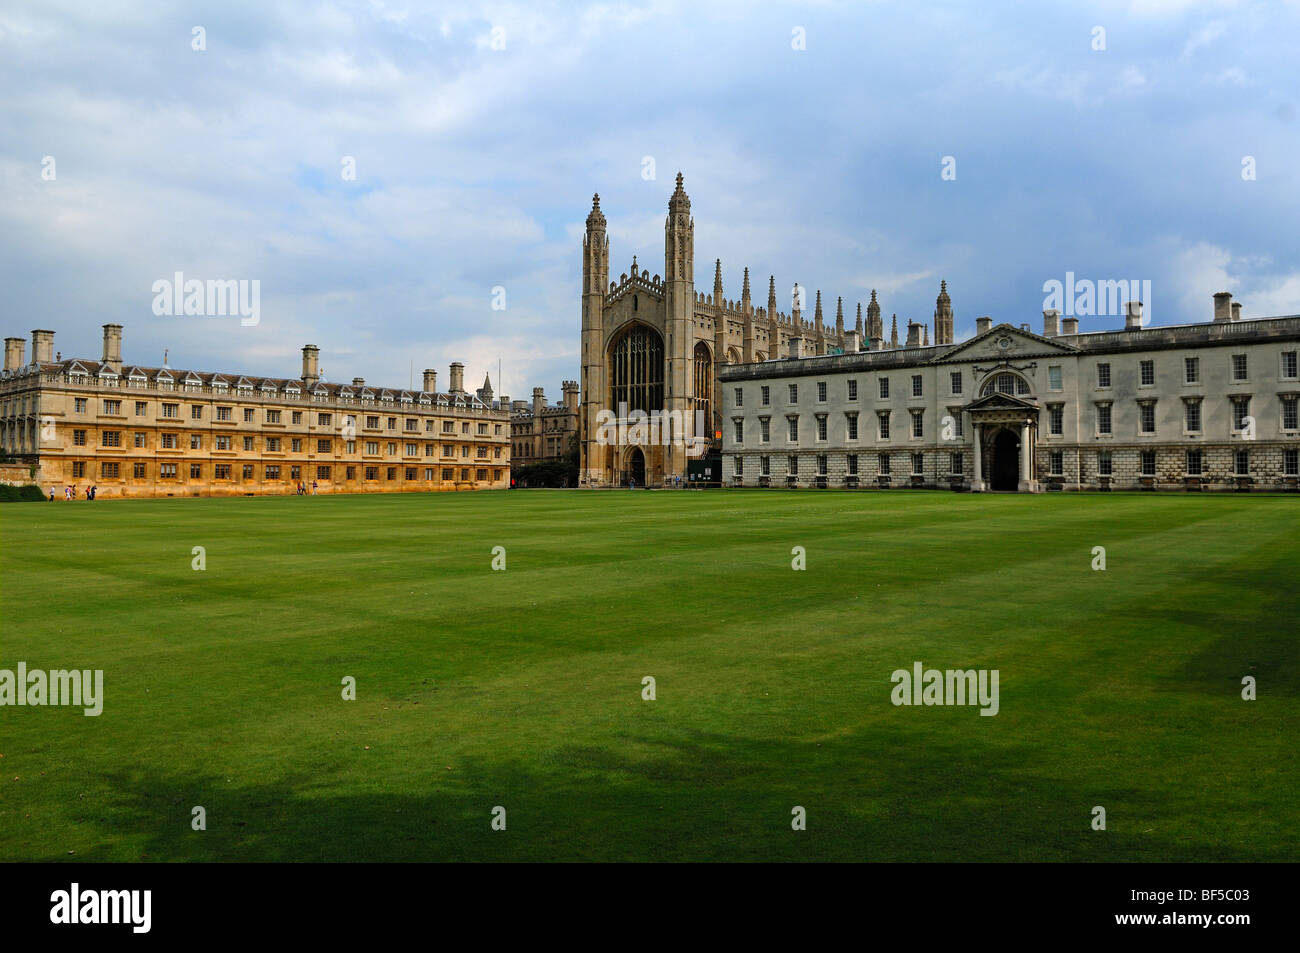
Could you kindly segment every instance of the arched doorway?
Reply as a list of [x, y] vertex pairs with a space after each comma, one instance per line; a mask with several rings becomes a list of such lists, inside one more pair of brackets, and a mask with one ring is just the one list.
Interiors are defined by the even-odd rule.
[[1020, 452], [1020, 441], [1018, 435], [1010, 429], [1002, 428], [994, 438], [992, 448], [991, 473], [991, 488], [996, 491], [1016, 491], [1019, 487]]
[[633, 447], [628, 456], [627, 471], [629, 480], [637, 487], [645, 487], [646, 462], [642, 450], [638, 447]]

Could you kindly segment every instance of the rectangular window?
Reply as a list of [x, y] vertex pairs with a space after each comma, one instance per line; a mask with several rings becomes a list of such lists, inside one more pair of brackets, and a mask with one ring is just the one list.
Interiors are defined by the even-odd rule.
[[924, 436], [923, 427], [923, 418], [924, 412], [920, 410], [911, 410], [912, 426], [912, 436], [915, 438], [920, 438]]
[[1281, 377], [1285, 379], [1293, 379], [1297, 378], [1297, 351], [1284, 351], [1281, 356], [1282, 363], [1281, 370]]
[[822, 381], [817, 383], [817, 400], [820, 402], [825, 402], [827, 398], [827, 386], [826, 382]]
[[217, 415], [216, 419], [219, 421], [230, 421], [232, 414], [232, 407], [227, 407], [217, 406], [216, 411]]
[[200, 405], [191, 405], [191, 419], [202, 419], [202, 415], [203, 407]]
[[1048, 378], [1049, 390], [1058, 391], [1062, 390], [1062, 371], [1060, 366], [1049, 366], [1048, 371]]
[[243, 422], [250, 423], [254, 422], [255, 414], [255, 410], [252, 408], [244, 408], [243, 413]]
[[1237, 476], [1249, 476], [1249, 451], [1243, 450], [1235, 451], [1234, 458], [1234, 471]]
[[160, 434], [160, 447], [163, 449], [177, 449], [177, 435], [173, 433], [167, 433]]
[[760, 443], [768, 443], [770, 439], [770, 418], [766, 417], [759, 418], [760, 428]]
[[828, 473], [828, 457], [825, 455], [818, 455], [816, 459], [817, 467], [817, 475], [822, 476], [826, 476]]
[[825, 441], [827, 438], [827, 419], [826, 415], [818, 415], [816, 419], [817, 423], [817, 441]]
[[73, 430], [73, 442], [74, 446], [85, 446], [87, 441], [87, 431], [83, 429]]
[[364, 480], [373, 481], [378, 479], [378, 467], [374, 466], [368, 466], [364, 468]]
[[120, 465], [117, 461], [112, 462], [105, 462], [101, 463], [101, 477], [106, 478], [115, 479], [119, 477]]
[[1063, 474], [1063, 451], [1056, 450], [1049, 453], [1049, 474], [1058, 476]]
[[194, 450], [201, 449], [201, 436], [198, 434], [190, 434], [190, 449]]
[[790, 455], [788, 458], [788, 473], [791, 475], [798, 475], [798, 466], [799, 458], [795, 455]]
[[317, 452], [320, 453], [330, 453], [332, 449], [332, 440], [328, 439], [318, 439]]
[[1283, 473], [1287, 476], [1295, 476], [1300, 475], [1300, 450], [1294, 449], [1285, 449], [1283, 452]]
[[1196, 433], [1201, 431], [1201, 402], [1198, 400], [1188, 400], [1185, 404], [1185, 428], [1188, 433]]
[[[426, 481], [434, 481], [434, 467], [426, 467], [424, 470], [424, 474], [423, 479]], [[351, 478], [351, 474], [349, 472], [349, 478]]]
[[177, 475], [177, 465], [173, 463], [165, 463], [160, 465], [159, 470], [160, 479], [175, 479]]
[[847, 399], [851, 401], [856, 401], [858, 396], [857, 387], [857, 380], [853, 379], [847, 380]]
[[891, 459], [889, 454], [885, 453], [879, 453], [878, 458], [879, 474], [887, 476], [891, 474]]
[[788, 401], [791, 405], [797, 403], [798, 399], [798, 384], [788, 384]]
[[1191, 384], [1199, 382], [1199, 357], [1189, 357], [1184, 359], [1185, 383]]
[[450, 468], [443, 468], [441, 471], [441, 479], [444, 481], [452, 481], [454, 478], [454, 471]]
[[1141, 451], [1140, 457], [1141, 463], [1141, 475], [1146, 476], [1156, 476], [1156, 463], [1155, 452], [1151, 450]]
[[733, 472], [735, 476], [743, 476], [743, 457], [737, 455], [733, 457]]
[[78, 413], [84, 413], [87, 411], [88, 403], [88, 398], [74, 398], [75, 411]]
[[265, 413], [267, 423], [277, 424], [281, 423], [281, 410], [267, 410]]
[[1296, 430], [1300, 425], [1300, 420], [1298, 420], [1298, 404], [1300, 404], [1300, 398], [1293, 395], [1290, 395], [1281, 397], [1282, 411], [1282, 428], [1288, 430]]
[[1112, 456], [1110, 451], [1103, 451], [1098, 453], [1098, 472], [1100, 476], [1112, 476]]
[[419, 449], [418, 444], [412, 443], [407, 443], [405, 446], [405, 451], [404, 455], [409, 457], [418, 456], [419, 454]]
[[266, 448], [268, 452], [279, 452], [281, 448], [281, 438], [277, 437], [271, 437], [266, 439]]
[[417, 472], [417, 468], [411, 467], [407, 467], [404, 471], [406, 480], [413, 481], [416, 479]]
[[743, 443], [743, 419], [737, 419], [733, 421], [734, 431], [734, 442], [738, 444]]
[[734, 390], [734, 400], [736, 408], [743, 407], [743, 388], [737, 386]]
[[1233, 430], [1239, 431], [1245, 429], [1247, 416], [1249, 416], [1250, 397], [1232, 397]]
[[858, 474], [858, 454], [849, 454], [847, 457], [847, 474], [854, 476]]
[[1155, 431], [1155, 404], [1151, 401], [1144, 401], [1139, 404], [1140, 412], [1140, 432], [1147, 434], [1153, 434]]
[[85, 476], [86, 463], [82, 461], [74, 461], [72, 465], [72, 475], [75, 477], [80, 478]]
[[1140, 363], [1140, 384], [1143, 386], [1153, 386], [1155, 382], [1154, 365], [1153, 360], [1142, 360]]
[[960, 452], [952, 452], [950, 455], [950, 474], [959, 475], [963, 474], [964, 470], [963, 454]]
[[846, 414], [847, 436], [847, 440], [858, 440], [858, 415], [855, 413]]
[[190, 465], [190, 479], [197, 480], [201, 479], [202, 468], [200, 464], [194, 463]]
[[254, 438], [250, 436], [243, 437], [243, 451], [254, 451]]
[[1243, 381], [1247, 380], [1248, 370], [1247, 355], [1243, 354], [1234, 354], [1231, 359], [1232, 365], [1233, 381]]
[[[393, 481], [397, 479], [397, 467], [386, 467], [386, 479], [389, 481]], [[462, 471], [462, 479], [466, 478], [466, 471]]]
[[923, 475], [924, 471], [924, 454], [920, 453], [911, 453], [912, 465], [912, 475]]
[[297, 425], [301, 424], [303, 415], [301, 411], [293, 411], [291, 416], [291, 420], [292, 424]]
[[889, 382], [887, 378], [881, 377], [879, 380], [879, 399], [889, 399]]
[[178, 418], [179, 405], [174, 403], [163, 403], [161, 406], [163, 418]]
[[1057, 404], [1048, 406], [1049, 414], [1049, 431], [1051, 435], [1063, 435], [1063, 405]]
[[764, 384], [761, 388], [761, 405], [768, 406], [770, 402], [770, 387]]
[[1097, 404], [1098, 420], [1098, 434], [1112, 434], [1112, 408], [1109, 403]]
[[146, 475], [146, 465], [141, 462], [133, 463], [133, 479], [144, 479]]
[[327, 426], [331, 425], [332, 417], [330, 413], [318, 413], [318, 426]]
[[919, 397], [923, 396], [923, 382], [922, 375], [912, 375], [912, 397]]
[[798, 442], [798, 417], [788, 417], [788, 440], [791, 442]]
[[1199, 450], [1188, 450], [1186, 453], [1186, 473], [1190, 476], [1200, 476], [1202, 473], [1202, 452]]
[[137, 432], [133, 434], [134, 442], [134, 446], [137, 448], [145, 448], [147, 445], [147, 441], [146, 434], [142, 432]]
[[244, 464], [242, 467], [242, 479], [247, 482], [253, 480], [253, 465], [249, 464]]
[[770, 457], [766, 456], [760, 456], [760, 475], [765, 476], [770, 476]]
[[121, 431], [102, 431], [102, 445], [106, 447], [121, 447]]
[[890, 438], [890, 429], [889, 425], [890, 411], [878, 412], [878, 419], [879, 439], [885, 440]]
[[135, 401], [135, 416], [146, 416], [148, 404], [144, 401]]
[[1110, 363], [1099, 363], [1097, 366], [1097, 388], [1109, 388], [1111, 385]]

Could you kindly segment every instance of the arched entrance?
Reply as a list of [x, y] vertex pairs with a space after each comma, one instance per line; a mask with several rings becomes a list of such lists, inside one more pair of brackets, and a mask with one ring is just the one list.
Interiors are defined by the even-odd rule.
[[628, 477], [637, 488], [645, 486], [646, 463], [643, 451], [638, 447], [633, 447], [628, 456], [627, 469]]
[[996, 491], [1016, 491], [1019, 486], [1020, 452], [1020, 440], [1017, 434], [1010, 429], [1002, 428], [995, 436], [992, 444], [991, 477], [991, 488]]

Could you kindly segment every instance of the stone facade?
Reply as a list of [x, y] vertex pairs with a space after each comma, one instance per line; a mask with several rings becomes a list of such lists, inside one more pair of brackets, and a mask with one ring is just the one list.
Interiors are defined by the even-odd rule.
[[304, 346], [302, 375], [293, 380], [124, 364], [121, 359], [122, 327], [105, 324], [102, 359], [64, 360], [52, 354], [53, 331], [34, 330], [32, 362], [25, 361], [23, 338], [6, 338], [5, 367], [0, 377], [0, 450], [37, 470], [36, 480], [43, 488], [97, 485], [97, 497], [255, 495], [293, 493], [300, 482], [321, 492], [389, 492], [503, 488], [509, 485], [510, 445], [508, 403], [488, 401], [463, 390], [463, 365], [451, 364], [449, 390], [437, 392], [435, 371], [425, 370], [422, 391], [369, 387], [360, 377], [345, 385], [320, 380], [318, 348]]
[[[1300, 479], [1300, 381], [1296, 364], [1300, 341], [1300, 315], [1243, 321], [1226, 293], [1218, 294], [1212, 322], [1179, 326], [1143, 327], [1140, 303], [1131, 304], [1124, 330], [1078, 333], [1076, 322], [1046, 311], [1042, 334], [979, 317], [976, 336], [965, 342], [877, 349], [849, 348], [842, 355], [784, 358], [721, 368], [724, 480], [729, 486], [930, 487], [972, 490], [1134, 489], [1295, 490]], [[952, 308], [944, 287], [936, 311]]]
[[[793, 291], [791, 313], [778, 312], [775, 278], [770, 275], [766, 308], [753, 306], [748, 267], [744, 271], [739, 299], [725, 297], [721, 260], [716, 260], [711, 294], [696, 290], [694, 278], [694, 222], [680, 172], [666, 217], [663, 277], [639, 266], [634, 255], [629, 270], [611, 280], [606, 219], [595, 195], [583, 239], [581, 459], [580, 481], [586, 486], [620, 485], [634, 479], [640, 485], [662, 485], [687, 476], [687, 459], [720, 447], [722, 396], [718, 381], [722, 368], [776, 359], [796, 347], [801, 355], [833, 355], [866, 340], [881, 348], [887, 343], [879, 304], [873, 290], [865, 324], [860, 302], [853, 323], [846, 325], [842, 299], [836, 300], [833, 324], [824, 317], [821, 292], [817, 290], [811, 319], [804, 316], [808, 305], [801, 290]], [[666, 423], [650, 427], [657, 439], [642, 441], [609, 441], [601, 436], [611, 430], [627, 428], [637, 414], [662, 415]], [[936, 312], [935, 339], [940, 345], [952, 342], [951, 310]], [[908, 330], [918, 344], [929, 341], [929, 329], [917, 324]], [[889, 341], [898, 345], [896, 316]]]
[[562, 381], [562, 400], [552, 405], [547, 405], [544, 388], [533, 388], [532, 403], [521, 400], [513, 402], [511, 410], [512, 467], [517, 471], [520, 467], [563, 458], [569, 453], [572, 440], [578, 429], [580, 406], [579, 387], [577, 381]]

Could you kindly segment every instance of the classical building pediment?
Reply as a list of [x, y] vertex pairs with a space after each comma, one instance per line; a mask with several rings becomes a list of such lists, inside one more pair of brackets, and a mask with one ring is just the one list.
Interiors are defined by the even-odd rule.
[[956, 360], [1017, 360], [1033, 357], [1075, 353], [1079, 350], [1073, 346], [1003, 323], [948, 351], [940, 359], [945, 362]]
[[1000, 411], [1037, 412], [1040, 405], [1035, 401], [1027, 398], [996, 391], [985, 396], [976, 399], [965, 405], [965, 410], [972, 413]]

